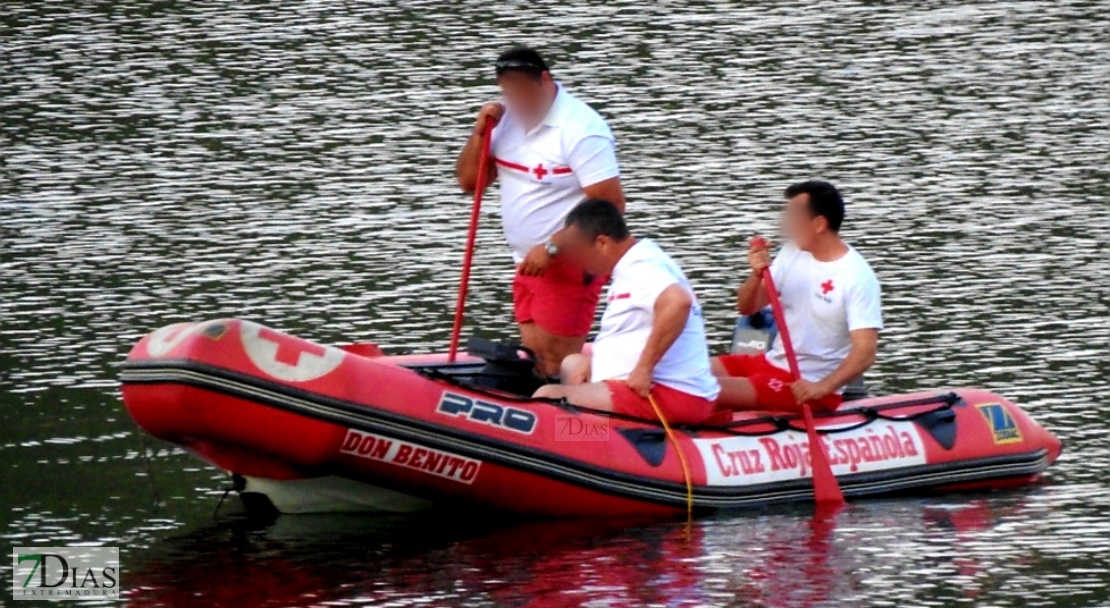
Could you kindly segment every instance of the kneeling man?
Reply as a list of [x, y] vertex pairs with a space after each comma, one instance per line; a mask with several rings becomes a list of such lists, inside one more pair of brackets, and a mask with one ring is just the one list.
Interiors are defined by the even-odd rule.
[[833, 411], [840, 405], [842, 388], [866, 370], [875, 362], [878, 332], [882, 327], [879, 281], [866, 260], [838, 235], [846, 211], [838, 190], [828, 182], [813, 180], [790, 185], [785, 192], [784, 231], [789, 240], [771, 263], [766, 247], [753, 246], [747, 255], [752, 272], [739, 290], [737, 301], [740, 314], [750, 315], [764, 308], [769, 302], [762, 278], [763, 270], [769, 266], [784, 309], [784, 315], [795, 350], [802, 379], [794, 383], [781, 340], [778, 336], [768, 353], [755, 355], [724, 355], [712, 361], [721, 385], [720, 405], [725, 409], [799, 411], [801, 403], [810, 402], [815, 411]]
[[561, 252], [593, 274], [612, 277], [600, 331], [593, 345], [592, 355], [572, 354], [564, 360], [561, 373], [564, 384], [543, 386], [534, 394], [538, 397], [565, 398], [573, 404], [651, 419], [658, 418], [648, 398], [653, 397], [669, 423], [700, 423], [712, 415], [720, 386], [711, 372], [702, 313], [688, 280], [676, 262], [650, 240], [631, 237], [619, 208], [606, 200], [590, 199], [576, 206], [567, 217], [558, 244]]

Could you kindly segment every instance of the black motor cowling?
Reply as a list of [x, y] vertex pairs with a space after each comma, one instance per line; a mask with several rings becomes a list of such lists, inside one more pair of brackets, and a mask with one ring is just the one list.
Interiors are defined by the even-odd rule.
[[479, 386], [522, 395], [532, 395], [544, 382], [538, 377], [535, 371], [536, 358], [530, 349], [518, 344], [502, 343], [471, 335], [466, 342], [466, 351], [469, 355], [483, 359], [486, 363], [474, 378], [474, 383]]

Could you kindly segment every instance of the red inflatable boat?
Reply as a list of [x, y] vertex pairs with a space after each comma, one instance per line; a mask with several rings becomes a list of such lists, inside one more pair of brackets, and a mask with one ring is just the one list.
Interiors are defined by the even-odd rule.
[[[528, 398], [536, 386], [529, 359], [515, 347], [471, 340], [467, 355], [450, 364], [443, 355], [385, 356], [371, 344], [342, 348], [320, 345], [240, 319], [169, 325], [150, 334], [133, 347], [122, 372], [123, 396], [128, 412], [143, 429], [234, 475], [247, 507], [292, 512], [359, 510], [407, 511], [447, 501], [534, 515], [587, 517], [681, 513], [686, 507], [689, 474], [695, 508], [708, 510], [812, 499], [807, 441], [800, 419], [771, 413], [738, 414], [712, 425], [677, 427], [673, 444], [658, 423]], [[817, 426], [845, 496], [858, 497], [905, 491], [1000, 488], [1032, 483], [1060, 455], [1061, 443], [1012, 402], [984, 390], [962, 389], [854, 400], [833, 414], [817, 416]]]

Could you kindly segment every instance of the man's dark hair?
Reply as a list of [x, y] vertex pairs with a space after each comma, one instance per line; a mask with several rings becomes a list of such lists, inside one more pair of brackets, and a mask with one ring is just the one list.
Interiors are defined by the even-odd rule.
[[616, 241], [622, 241], [628, 238], [630, 234], [622, 213], [613, 203], [603, 199], [594, 198], [586, 200], [573, 208], [566, 218], [565, 223], [566, 227], [576, 226], [591, 239], [595, 239], [600, 235], [605, 235]]
[[831, 183], [820, 180], [809, 180], [790, 185], [785, 191], [785, 198], [790, 199], [803, 193], [808, 194], [808, 203], [810, 212], [814, 217], [821, 216], [825, 217], [831, 230], [838, 233], [845, 215], [845, 205], [839, 192]]
[[498, 57], [495, 64], [496, 73], [498, 77], [508, 72], [517, 72], [526, 74], [539, 80], [544, 72], [549, 72], [548, 65], [537, 51], [527, 46], [516, 46], [501, 53]]

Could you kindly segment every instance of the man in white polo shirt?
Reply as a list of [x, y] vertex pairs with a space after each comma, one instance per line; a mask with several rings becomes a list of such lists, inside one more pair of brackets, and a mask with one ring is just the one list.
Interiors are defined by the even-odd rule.
[[701, 308], [682, 269], [652, 241], [631, 237], [619, 210], [607, 201], [592, 198], [575, 207], [566, 218], [566, 229], [558, 237], [564, 254], [597, 275], [612, 275], [600, 331], [593, 344], [592, 355], [573, 354], [563, 362], [563, 385], [546, 384], [535, 393], [536, 397], [563, 398], [574, 404], [651, 419], [658, 417], [648, 398], [653, 397], [668, 422], [692, 424], [703, 422], [713, 414], [720, 387], [711, 369]]
[[503, 229], [518, 268], [513, 283], [514, 315], [520, 328], [522, 343], [537, 354], [539, 371], [547, 376], [557, 375], [563, 357], [580, 352], [593, 320], [604, 277], [595, 277], [561, 255], [555, 238], [571, 208], [588, 197], [610, 199], [623, 213], [624, 203], [612, 133], [601, 116], [554, 81], [543, 58], [533, 49], [518, 46], [499, 55], [495, 72], [505, 100], [485, 104], [480, 111], [472, 134], [455, 163], [459, 185], [470, 193], [476, 188], [483, 133], [490, 120], [498, 124], [492, 133], [490, 173], [485, 184], [499, 178]]

